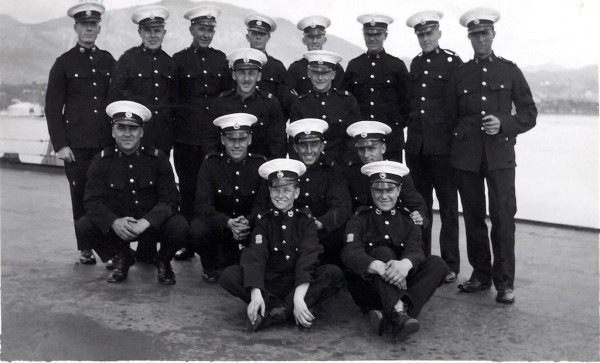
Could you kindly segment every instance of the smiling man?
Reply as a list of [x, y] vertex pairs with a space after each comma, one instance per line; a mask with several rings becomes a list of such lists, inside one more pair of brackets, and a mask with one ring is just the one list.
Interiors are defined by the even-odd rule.
[[85, 206], [87, 214], [76, 222], [77, 235], [91, 242], [94, 249], [103, 261], [114, 260], [115, 267], [106, 280], [112, 283], [122, 282], [127, 278], [129, 269], [135, 262], [129, 246], [132, 241], [154, 246], [160, 241], [161, 246], [155, 261], [158, 271], [157, 281], [162, 284], [176, 284], [175, 275], [171, 267], [170, 262], [178, 248], [182, 245], [188, 233], [187, 221], [178, 213], [179, 201], [179, 194], [175, 184], [173, 172], [167, 156], [157, 148], [140, 146], [144, 133], [144, 125], [152, 116], [150, 110], [141, 104], [129, 101], [117, 101], [107, 106], [106, 112], [112, 119], [112, 135], [116, 143], [116, 147], [108, 147], [95, 157], [90, 167], [85, 193]]
[[[82, 2], [68, 9], [67, 14], [75, 20], [74, 29], [78, 39], [76, 46], [59, 57], [51, 68], [47, 87], [45, 112], [51, 141], [58, 158], [64, 161], [65, 171], [69, 184], [72, 206], [73, 220], [76, 221], [85, 214], [83, 200], [88, 168], [94, 155], [113, 142], [110, 133], [109, 120], [103, 110], [106, 106], [106, 97], [115, 61], [110, 53], [96, 47], [95, 42], [101, 30], [101, 16], [104, 12], [104, 6], [96, 2]], [[84, 264], [95, 264], [96, 260], [87, 241], [77, 239], [77, 248], [80, 252], [79, 261]]]
[[[412, 61], [410, 68], [410, 82], [409, 103], [410, 109], [406, 147], [406, 160], [417, 189], [427, 203], [427, 218], [433, 222], [433, 194], [434, 188], [439, 204], [441, 226], [439, 240], [441, 255], [451, 269], [444, 282], [455, 282], [460, 268], [458, 213], [458, 195], [455, 178], [455, 172], [450, 163], [450, 154], [452, 137], [449, 119], [443, 113], [449, 79], [463, 62], [454, 52], [439, 47], [439, 41], [442, 36], [439, 23], [444, 14], [438, 11], [421, 11], [407, 18], [406, 25], [413, 28], [422, 51]], [[431, 254], [432, 222], [423, 231], [424, 250], [426, 255]]]

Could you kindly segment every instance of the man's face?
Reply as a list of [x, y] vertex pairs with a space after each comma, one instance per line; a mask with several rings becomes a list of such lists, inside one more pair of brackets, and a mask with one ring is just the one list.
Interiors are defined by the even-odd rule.
[[211, 43], [215, 33], [215, 27], [202, 24], [192, 24], [189, 28], [190, 34], [192, 35], [194, 44], [201, 48], [207, 48]]
[[493, 41], [495, 37], [495, 31], [491, 29], [487, 29], [482, 31], [472, 33], [468, 35], [469, 38], [473, 47], [475, 56], [479, 58], [484, 58], [492, 54], [492, 47]]
[[74, 29], [77, 34], [78, 38], [78, 42], [83, 46], [90, 47], [94, 45], [98, 35], [100, 33], [101, 29], [100, 23], [96, 21], [84, 21], [82, 22], [78, 22], [74, 24]]
[[381, 33], [373, 34], [369, 34], [363, 33], [364, 38], [368, 53], [377, 53], [384, 49], [384, 42], [388, 36], [386, 32]]
[[112, 127], [112, 135], [118, 147], [123, 153], [127, 154], [131, 154], [138, 150], [143, 136], [143, 127], [131, 122], [124, 123], [116, 122]]
[[384, 160], [384, 154], [386, 150], [386, 144], [382, 142], [378, 142], [372, 145], [357, 147], [358, 154], [360, 159], [363, 164], [367, 164], [372, 162]]
[[439, 40], [441, 37], [441, 31], [438, 29], [434, 29], [427, 31], [417, 35], [418, 40], [421, 48], [424, 53], [428, 53], [436, 49], [439, 45]]
[[400, 193], [401, 187], [399, 186], [392, 187], [383, 189], [371, 187], [371, 192], [373, 200], [376, 206], [383, 211], [388, 211], [394, 208], [398, 200]]
[[147, 27], [139, 28], [138, 31], [143, 43], [148, 49], [152, 50], [156, 50], [160, 48], [162, 44], [166, 31], [163, 26], [158, 26], [154, 27]]
[[309, 35], [305, 35], [302, 39], [303, 45], [304, 43], [307, 47], [308, 52], [309, 51], [314, 50], [322, 50], [323, 45], [327, 41], [327, 37], [323, 34], [311, 34]]
[[261, 71], [257, 69], [237, 69], [232, 74], [233, 79], [236, 81], [236, 87], [238, 94], [244, 96], [248, 96], [252, 94], [255, 90], [258, 82], [261, 78]]
[[274, 206], [279, 210], [283, 212], [287, 212], [289, 210], [293, 207], [294, 201], [299, 196], [300, 190], [296, 183], [291, 183], [286, 185], [280, 186], [269, 186], [270, 198]]
[[324, 142], [320, 140], [319, 141], [299, 142], [294, 143], [294, 149], [297, 153], [301, 161], [307, 166], [311, 166], [317, 162], [324, 148]]
[[336, 72], [334, 71], [319, 71], [308, 69], [307, 74], [311, 82], [314, 89], [319, 92], [325, 92], [331, 89], [333, 79], [335, 78]]
[[259, 32], [251, 30], [248, 30], [248, 32], [246, 36], [246, 38], [250, 44], [250, 47], [254, 49], [259, 50], [264, 52], [266, 48], [267, 42], [268, 42], [270, 38], [270, 34], [266, 33]]
[[235, 162], [243, 160], [247, 155], [248, 151], [248, 147], [251, 143], [252, 139], [251, 134], [243, 138], [233, 138], [226, 135], [221, 135], [221, 142], [224, 146], [226, 151], [227, 156]]

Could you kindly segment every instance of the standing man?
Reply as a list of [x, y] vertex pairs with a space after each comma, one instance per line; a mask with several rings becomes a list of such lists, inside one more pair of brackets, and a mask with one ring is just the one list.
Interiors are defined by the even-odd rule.
[[307, 74], [310, 79], [312, 87], [308, 92], [298, 97], [290, 110], [290, 121], [308, 118], [314, 118], [321, 119], [327, 122], [328, 126], [327, 142], [324, 152], [329, 161], [336, 161], [340, 166], [344, 164], [355, 155], [350, 139], [346, 134], [346, 128], [359, 119], [360, 111], [357, 101], [349, 92], [336, 90], [333, 86], [333, 82], [336, 76], [336, 67], [343, 58], [336, 53], [320, 50], [305, 52], [304, 57], [307, 61]]
[[85, 206], [87, 214], [76, 222], [76, 233], [90, 242], [102, 260], [114, 259], [115, 267], [108, 277], [107, 282], [117, 283], [126, 279], [130, 268], [135, 262], [129, 246], [131, 241], [155, 245], [160, 240], [161, 248], [157, 255], [158, 282], [162, 284], [175, 284], [175, 275], [169, 263], [187, 236], [188, 225], [184, 217], [178, 213], [179, 197], [171, 165], [166, 154], [156, 148], [140, 146], [144, 132], [144, 125], [152, 116], [150, 110], [141, 104], [129, 101], [117, 101], [107, 106], [106, 112], [112, 119], [112, 135], [116, 142], [116, 147], [108, 147], [95, 157], [89, 169], [87, 186], [85, 192]]
[[388, 36], [387, 27], [393, 22], [393, 18], [383, 15], [367, 14], [356, 18], [363, 26], [363, 34], [366, 46], [368, 51], [349, 62], [345, 75], [346, 89], [355, 96], [358, 101], [361, 112], [361, 120], [376, 120], [384, 123], [392, 128], [391, 136], [387, 141], [388, 148], [387, 152], [389, 159], [402, 161], [402, 151], [404, 144], [403, 130], [406, 125], [406, 118], [408, 114], [408, 86], [409, 80], [407, 68], [402, 60], [386, 53], [384, 43]]
[[[103, 110], [106, 106], [106, 96], [115, 63], [113, 56], [108, 52], [97, 48], [95, 44], [97, 37], [101, 30], [101, 15], [105, 10], [104, 6], [96, 2], [86, 1], [73, 6], [67, 11], [67, 15], [75, 19], [74, 29], [78, 38], [76, 46], [59, 57], [51, 68], [48, 83], [45, 112], [51, 141], [58, 158], [64, 161], [65, 171], [69, 183], [74, 223], [85, 214], [83, 201], [88, 169], [94, 155], [113, 142], [110, 131], [110, 122]], [[80, 252], [79, 261], [84, 264], [95, 264], [96, 260], [92, 252], [92, 247], [88, 241], [77, 238], [77, 247]]]
[[[322, 50], [327, 40], [326, 33], [326, 28], [330, 26], [331, 22], [328, 18], [321, 16], [308, 16], [298, 22], [297, 28], [303, 32], [302, 43], [307, 46], [307, 51]], [[308, 64], [308, 60], [305, 56], [294, 62], [289, 66], [288, 71], [292, 80], [291, 88], [295, 90], [299, 96], [308, 93], [313, 87], [310, 79], [307, 74]], [[338, 62], [335, 67], [335, 76], [332, 84], [333, 88], [340, 90], [344, 88], [343, 82], [344, 72], [343, 68]]]
[[[448, 283], [456, 281], [460, 266], [458, 217], [458, 197], [454, 170], [450, 164], [450, 156], [452, 136], [451, 124], [443, 112], [448, 82], [462, 61], [454, 52], [440, 48], [439, 43], [442, 33], [439, 29], [439, 22], [444, 14], [438, 11], [422, 11], [411, 16], [406, 22], [407, 26], [413, 28], [423, 52], [412, 59], [410, 73], [409, 112], [408, 133], [405, 150], [407, 165], [410, 169], [416, 187], [427, 203], [427, 218], [433, 222], [433, 213], [432, 208], [434, 187], [439, 203], [441, 226], [439, 241], [441, 256], [449, 267], [450, 271], [444, 282]], [[432, 223], [428, 223], [423, 232], [424, 249], [426, 257], [431, 254]]]
[[177, 71], [180, 101], [174, 126], [175, 137], [174, 152], [174, 165], [179, 178], [179, 186], [182, 198], [182, 213], [190, 222], [194, 215], [194, 203], [198, 173], [201, 163], [210, 152], [217, 152], [218, 138], [210, 116], [211, 105], [220, 93], [231, 89], [233, 83], [226, 56], [223, 52], [210, 47], [214, 36], [220, 9], [214, 6], [198, 6], [189, 10], [184, 14], [184, 18], [190, 21], [189, 31], [193, 38], [192, 44], [187, 48], [173, 55], [173, 59], [177, 65]]
[[324, 149], [324, 134], [329, 125], [324, 120], [307, 118], [290, 123], [286, 129], [287, 134], [293, 139], [293, 146], [298, 158], [306, 167], [306, 172], [300, 180], [301, 193], [298, 198], [298, 205], [309, 209], [317, 227], [319, 240], [324, 249], [320, 262], [335, 264], [341, 267], [340, 253], [343, 246], [343, 229], [347, 220], [351, 215], [351, 205], [349, 193], [341, 171], [337, 165], [330, 161], [325, 159], [322, 153]]
[[282, 62], [268, 54], [266, 50], [266, 45], [270, 39], [271, 33], [275, 31], [277, 27], [276, 22], [271, 18], [265, 15], [259, 14], [248, 14], [244, 20], [248, 31], [246, 38], [252, 48], [263, 52], [267, 58], [266, 64], [262, 67], [262, 77], [258, 84], [259, 88], [274, 95], [280, 103], [286, 119], [288, 115], [289, 109], [297, 96], [292, 91], [292, 79]]
[[[493, 54], [492, 45], [495, 36], [494, 23], [499, 20], [500, 14], [493, 9], [478, 8], [466, 12], [460, 19], [460, 24], [468, 28], [468, 36], [474, 50], [474, 58], [459, 68], [450, 80], [448, 87], [446, 111], [453, 128], [453, 137], [451, 157], [451, 165], [457, 169], [457, 181], [462, 203], [466, 229], [468, 259], [474, 270], [470, 279], [457, 286], [462, 292], [475, 292], [490, 289], [492, 279], [497, 292], [496, 302], [511, 304], [515, 301], [514, 287], [515, 259], [514, 255], [516, 202], [515, 189], [515, 146], [517, 135], [532, 129], [536, 125], [537, 110], [528, 84], [519, 68], [513, 62]], [[486, 197], [484, 182], [488, 184], [489, 210], [492, 225], [491, 240], [494, 257], [492, 266], [486, 220]]]
[[391, 325], [395, 341], [403, 341], [419, 330], [419, 323], [416, 319], [423, 307], [441, 283], [447, 272], [447, 266], [439, 256], [425, 256], [422, 247], [421, 230], [398, 205], [398, 201], [403, 179], [409, 171], [402, 163], [388, 161], [379, 161], [364, 165], [361, 169], [364, 174], [368, 175], [374, 206], [362, 206], [350, 220], [346, 227], [346, 243], [342, 253], [344, 263], [356, 277], [348, 281], [350, 291], [354, 291], [353, 298], [363, 311], [369, 311], [370, 321], [382, 336], [386, 323]]
[[169, 11], [162, 6], [152, 5], [138, 8], [132, 15], [132, 21], [139, 26], [138, 31], [143, 43], [126, 51], [118, 60], [109, 91], [109, 101], [126, 100], [135, 101], [149, 108], [152, 113], [152, 118], [144, 128], [145, 134], [143, 141], [143, 145], [156, 147], [169, 156], [173, 144], [174, 132], [173, 127], [174, 111], [177, 104], [177, 67], [173, 59], [162, 50], [161, 46], [166, 33], [165, 22], [169, 15]]
[[271, 159], [285, 156], [286, 150], [285, 120], [279, 103], [275, 97], [270, 93], [256, 86], [262, 77], [262, 68], [267, 60], [265, 54], [257, 50], [249, 48], [240, 48], [229, 54], [228, 59], [232, 65], [233, 71], [232, 77], [235, 82], [235, 89], [224, 92], [217, 98], [213, 104], [211, 117], [214, 119], [224, 115], [235, 113], [248, 113], [257, 117], [258, 121], [252, 125], [252, 135], [253, 141], [249, 148], [250, 153], [259, 154]]
[[264, 156], [248, 153], [248, 149], [252, 141], [251, 126], [258, 120], [255, 116], [245, 113], [237, 113], [218, 117], [213, 124], [221, 129], [221, 142], [225, 149], [224, 153], [211, 153], [202, 164], [198, 179], [196, 197], [196, 217], [192, 220], [190, 233], [194, 243], [194, 251], [199, 253], [204, 271], [202, 277], [206, 282], [211, 283], [218, 281], [220, 271], [228, 266], [239, 263], [239, 250], [248, 244], [247, 239], [254, 225], [254, 219], [260, 210], [267, 208], [267, 198], [266, 185], [258, 173], [258, 169], [266, 160]]

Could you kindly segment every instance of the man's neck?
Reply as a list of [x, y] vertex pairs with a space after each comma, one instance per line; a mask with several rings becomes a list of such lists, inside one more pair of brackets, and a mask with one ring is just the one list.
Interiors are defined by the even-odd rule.
[[94, 46], [95, 48], [95, 43], [84, 43], [80, 41], [78, 41], [77, 44], [82, 47], [89, 49], [93, 48]]

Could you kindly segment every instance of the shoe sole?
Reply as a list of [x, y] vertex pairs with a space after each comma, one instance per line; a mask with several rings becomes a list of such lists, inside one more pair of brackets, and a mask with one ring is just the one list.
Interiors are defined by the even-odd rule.
[[420, 327], [419, 322], [415, 319], [409, 319], [404, 325], [402, 329], [395, 338], [396, 342], [402, 342], [406, 341], [409, 337], [411, 335], [419, 331]]
[[467, 288], [465, 288], [461, 285], [457, 285], [458, 289], [462, 292], [469, 293], [474, 293], [488, 290], [492, 287], [490, 286], [492, 285], [483, 287], [477, 289]]
[[98, 262], [95, 259], [91, 260], [81, 260], [81, 259], [78, 261], [82, 264], [95, 264]]

